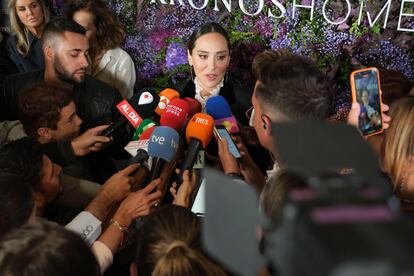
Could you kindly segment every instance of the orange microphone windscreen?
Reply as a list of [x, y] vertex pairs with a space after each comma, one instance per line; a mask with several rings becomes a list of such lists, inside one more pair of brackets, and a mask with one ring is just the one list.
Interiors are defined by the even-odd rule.
[[188, 143], [192, 137], [200, 141], [203, 147], [206, 148], [211, 140], [213, 135], [214, 119], [210, 115], [202, 113], [196, 113], [191, 119], [188, 124], [186, 130], [186, 138]]
[[160, 99], [160, 100], [157, 107], [156, 106], [155, 112], [159, 115], [161, 115], [169, 103], [172, 99], [179, 98], [180, 96], [179, 92], [171, 88], [166, 88], [159, 93]]

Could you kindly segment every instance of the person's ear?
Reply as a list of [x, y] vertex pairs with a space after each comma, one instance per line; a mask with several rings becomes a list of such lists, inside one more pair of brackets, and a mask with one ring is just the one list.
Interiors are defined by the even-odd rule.
[[45, 58], [49, 60], [53, 60], [54, 56], [54, 52], [53, 48], [49, 46], [45, 46], [44, 49], [44, 54]]
[[41, 127], [37, 129], [37, 133], [39, 137], [40, 138], [48, 140], [51, 140], [52, 138], [52, 136], [51, 129], [46, 127]]
[[42, 210], [45, 206], [46, 202], [45, 196], [40, 192], [35, 192], [33, 193], [34, 195], [35, 205], [37, 210], [36, 211], [36, 215], [38, 212], [38, 210]]
[[190, 66], [193, 66], [193, 60], [189, 50], [187, 50], [188, 62]]
[[131, 264], [129, 268], [130, 272], [130, 276], [138, 276], [138, 274], [137, 267], [135, 262], [131, 263]]
[[263, 126], [262, 126], [266, 134], [270, 136], [271, 134], [271, 122], [270, 118], [265, 115], [262, 115], [261, 118]]

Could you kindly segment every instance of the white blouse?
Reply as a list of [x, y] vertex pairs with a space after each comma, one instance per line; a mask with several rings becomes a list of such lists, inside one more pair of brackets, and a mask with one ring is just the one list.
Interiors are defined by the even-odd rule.
[[213, 96], [217, 96], [220, 92], [220, 90], [224, 85], [224, 79], [214, 88], [210, 91], [209, 90], [209, 95], [202, 97], [201, 94], [202, 88], [197, 77], [196, 76], [194, 80], [195, 88], [195, 99], [199, 101], [201, 103], [203, 112], [205, 111], [205, 106], [208, 99]]
[[[114, 87], [121, 93], [122, 97], [127, 99], [132, 97], [135, 83], [136, 79], [136, 74], [134, 62], [127, 52], [118, 47], [113, 49], [107, 50], [103, 56], [96, 70], [92, 75], [94, 77]], [[90, 68], [88, 68], [89, 72], [90, 74]]]

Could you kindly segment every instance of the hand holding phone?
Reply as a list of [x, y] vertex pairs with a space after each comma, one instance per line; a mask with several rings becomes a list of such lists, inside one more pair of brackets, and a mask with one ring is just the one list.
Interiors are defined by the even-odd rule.
[[353, 102], [358, 102], [360, 106], [360, 112], [358, 122], [359, 128], [364, 136], [371, 136], [382, 132], [384, 128], [382, 117], [382, 101], [381, 99], [379, 73], [377, 68], [371, 67], [352, 72], [350, 77], [352, 93]]
[[230, 153], [237, 159], [241, 158], [241, 155], [234, 142], [227, 130], [224, 126], [220, 125], [216, 125], [214, 128], [214, 132], [218, 139], [223, 140], [221, 139], [225, 139], [227, 142], [229, 149]]

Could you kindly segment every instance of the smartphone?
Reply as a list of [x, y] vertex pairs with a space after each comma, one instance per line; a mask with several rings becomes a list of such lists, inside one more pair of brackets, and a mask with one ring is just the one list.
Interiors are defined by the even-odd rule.
[[383, 127], [381, 103], [380, 83], [379, 72], [377, 68], [373, 67], [363, 69], [352, 72], [350, 78], [353, 102], [357, 102], [360, 104], [361, 110], [359, 117], [359, 128], [364, 136], [370, 136], [383, 132]]
[[234, 142], [227, 130], [223, 125], [217, 125], [214, 127], [214, 131], [218, 139], [226, 139], [227, 143], [229, 147], [229, 150], [236, 159], [242, 158], [241, 157], [240, 153], [237, 148], [237, 147]]

